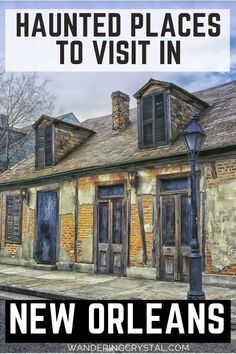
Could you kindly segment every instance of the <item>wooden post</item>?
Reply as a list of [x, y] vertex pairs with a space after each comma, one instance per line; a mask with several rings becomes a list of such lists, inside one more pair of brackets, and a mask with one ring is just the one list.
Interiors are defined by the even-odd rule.
[[143, 261], [146, 266], [147, 263], [147, 251], [145, 235], [144, 222], [143, 205], [142, 200], [140, 196], [137, 196], [137, 204], [139, 217], [140, 225], [141, 239], [142, 243], [143, 255]]

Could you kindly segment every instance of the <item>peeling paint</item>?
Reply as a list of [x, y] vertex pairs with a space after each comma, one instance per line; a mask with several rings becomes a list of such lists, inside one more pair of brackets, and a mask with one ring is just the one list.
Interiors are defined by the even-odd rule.
[[151, 224], [145, 224], [144, 227], [145, 232], [148, 233], [152, 233], [154, 228], [155, 227]]
[[171, 165], [169, 166], [155, 169], [158, 176], [160, 175], [173, 174], [188, 172], [190, 172], [190, 165], [186, 165], [172, 166]]
[[222, 184], [217, 188], [208, 190], [207, 193], [206, 205], [207, 217], [206, 229], [208, 238], [208, 243], [211, 254], [213, 271], [219, 271], [232, 264], [236, 264], [236, 201], [235, 197], [236, 193], [236, 181], [233, 182]]
[[154, 176], [146, 175], [143, 174], [139, 176], [139, 186], [138, 190], [139, 194], [155, 194], [156, 190], [156, 179]]
[[109, 174], [103, 174], [105, 175], [100, 175], [99, 178], [99, 182], [105, 182], [110, 181], [110, 179], [111, 175]]
[[136, 204], [137, 196], [136, 192], [135, 191], [133, 187], [131, 190], [131, 204]]
[[[29, 189], [30, 196], [29, 199], [29, 205], [30, 209], [36, 210], [37, 190], [38, 191], [45, 191], [58, 189], [63, 186], [64, 185], [62, 185], [58, 183], [53, 183], [55, 184], [48, 184], [41, 186], [33, 187]], [[63, 182], [66, 183], [72, 183], [70, 182]]]
[[22, 245], [18, 247], [15, 256], [15, 258], [20, 259], [28, 260], [32, 260], [33, 258], [33, 243], [31, 239], [29, 233], [28, 236], [27, 234], [22, 242]]
[[79, 262], [90, 263], [94, 262], [93, 261], [93, 236], [91, 235], [86, 238], [81, 240], [81, 254], [79, 258]]
[[139, 251], [138, 251], [134, 258], [135, 263], [141, 265], [139, 264], [143, 264], [143, 251], [141, 250]]
[[60, 245], [59, 256], [59, 262], [70, 262], [70, 258], [67, 253], [65, 249], [61, 246]]
[[28, 195], [30, 195], [29, 200], [29, 205], [30, 209], [31, 209], [35, 210], [36, 208], [36, 197], [37, 193], [36, 189], [31, 188], [29, 191], [30, 194]]
[[59, 212], [61, 214], [74, 214], [75, 206], [75, 187], [74, 182], [68, 181], [70, 182], [64, 182], [60, 190], [60, 194], [59, 205], [60, 203]]
[[92, 204], [94, 203], [95, 193], [95, 187], [93, 183], [84, 183], [79, 185], [79, 193], [78, 191], [79, 199], [79, 203], [80, 205], [85, 204]]

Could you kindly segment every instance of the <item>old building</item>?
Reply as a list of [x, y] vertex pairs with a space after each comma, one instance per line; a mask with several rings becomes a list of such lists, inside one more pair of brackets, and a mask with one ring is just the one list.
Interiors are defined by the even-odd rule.
[[[0, 172], [5, 170], [8, 168], [13, 166], [23, 160], [27, 158], [34, 153], [35, 147], [35, 137], [34, 130], [31, 125], [26, 126], [18, 128], [16, 127], [7, 127], [6, 123], [7, 121], [7, 116], [0, 114]], [[64, 121], [70, 122], [77, 125], [80, 123], [73, 113], [68, 113], [63, 115], [58, 116], [57, 119]], [[9, 133], [9, 144], [7, 144], [7, 136]]]
[[36, 140], [35, 154], [2, 174], [0, 183], [1, 221], [0, 234], [1, 242], [0, 263], [35, 265], [39, 263], [56, 265], [60, 269], [73, 269], [78, 271], [110, 273], [159, 279], [185, 281], [188, 277], [188, 258], [190, 251], [190, 200], [189, 161], [181, 135], [183, 128], [190, 121], [193, 111], [201, 112], [201, 124], [207, 136], [198, 159], [197, 169], [198, 183], [198, 231], [205, 274], [215, 274], [236, 275], [236, 202], [234, 194], [236, 190], [236, 81], [192, 94], [173, 84], [150, 79], [135, 95], [138, 110], [129, 108], [129, 96], [119, 91], [112, 93], [112, 115], [89, 120], [77, 125], [43, 115], [34, 125]]

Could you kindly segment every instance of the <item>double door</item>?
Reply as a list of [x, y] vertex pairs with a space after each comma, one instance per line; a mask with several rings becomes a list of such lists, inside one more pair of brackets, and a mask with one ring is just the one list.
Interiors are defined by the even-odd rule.
[[103, 200], [98, 202], [98, 225], [97, 248], [97, 271], [103, 273], [108, 273], [119, 274], [121, 275], [125, 273], [125, 211], [124, 202], [123, 198], [109, 198], [111, 199]]
[[164, 280], [176, 280], [185, 281], [188, 279], [189, 271], [189, 258], [190, 252], [191, 230], [191, 207], [187, 191], [186, 193], [182, 193], [163, 195], [160, 197], [161, 207], [161, 234], [160, 257], [160, 278]]

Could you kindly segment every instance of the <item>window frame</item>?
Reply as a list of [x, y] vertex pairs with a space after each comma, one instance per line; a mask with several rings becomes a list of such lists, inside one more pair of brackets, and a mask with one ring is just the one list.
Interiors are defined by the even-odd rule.
[[[168, 94], [164, 91], [159, 91], [157, 92], [153, 92], [147, 95], [142, 96], [139, 102], [138, 103], [138, 132], [139, 148], [141, 149], [145, 149], [164, 146], [168, 144], [170, 128], [169, 119], [168, 98]], [[165, 142], [158, 143], [156, 140], [155, 127], [155, 97], [159, 95], [163, 95], [164, 113], [164, 120], [165, 128], [164, 126], [165, 136]], [[143, 101], [145, 98], [149, 98], [151, 97], [152, 99], [152, 137], [153, 143], [151, 144], [144, 144], [144, 130], [143, 109]]]
[[[36, 154], [35, 163], [35, 167], [38, 169], [42, 169], [50, 167], [55, 165], [55, 149], [54, 145], [55, 137], [55, 128], [53, 123], [49, 123], [47, 124], [43, 124], [36, 127], [35, 132], [35, 156]], [[39, 166], [38, 157], [38, 151], [39, 153], [38, 144], [38, 129], [44, 129], [44, 164], [42, 165], [40, 164]], [[46, 164], [46, 151], [45, 138], [46, 128], [48, 127], [51, 126], [51, 162], [50, 164]]]
[[[10, 194], [6, 196], [6, 208], [5, 227], [5, 244], [22, 244], [22, 228], [23, 206], [23, 199], [21, 195], [19, 194], [12, 195]], [[8, 202], [9, 198], [16, 198], [16, 197], [20, 199], [20, 203], [19, 222], [19, 231], [18, 240], [16, 241], [13, 240], [14, 236], [14, 221], [13, 223], [13, 227], [12, 240], [9, 240], [8, 237], [8, 215]], [[15, 216], [13, 213], [13, 221]]]
[[[110, 182], [112, 183], [101, 183], [97, 184], [96, 188], [96, 192], [97, 198], [98, 200], [102, 201], [110, 199], [117, 199], [124, 198], [125, 196], [126, 191], [125, 187], [125, 183], [122, 181], [121, 183], [117, 182], [119, 183]], [[107, 187], [115, 187], [117, 186], [122, 186], [123, 188], [123, 194], [108, 195], [102, 196], [100, 193], [100, 189], [104, 187], [106, 188]]]

